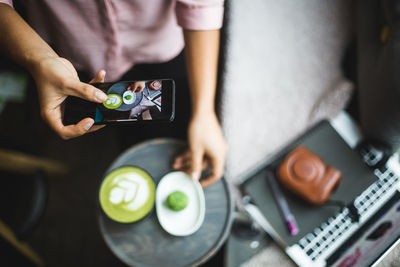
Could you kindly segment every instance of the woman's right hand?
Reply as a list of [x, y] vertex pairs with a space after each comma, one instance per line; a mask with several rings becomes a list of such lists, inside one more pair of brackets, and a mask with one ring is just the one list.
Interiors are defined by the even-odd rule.
[[[52, 48], [28, 25], [10, 5], [0, 3], [0, 36], [6, 36], [0, 39], [0, 50], [24, 67], [28, 69], [35, 80], [38, 91], [41, 113], [42, 117], [50, 126], [55, 131], [63, 138], [66, 139], [81, 135], [92, 130], [98, 129], [98, 127], [92, 127], [94, 121], [90, 118], [85, 118], [76, 125], [64, 126], [62, 122], [62, 104], [68, 95], [72, 95], [96, 102], [100, 103], [106, 101], [106, 95], [98, 89], [88, 84], [80, 82], [76, 71], [70, 62], [64, 58], [60, 58]], [[100, 82], [104, 80], [104, 72], [99, 71], [93, 81]]]
[[[68, 139], [82, 135], [88, 132], [95, 131], [103, 126], [93, 126], [94, 122], [93, 118], [86, 118], [82, 120], [75, 125], [64, 126], [62, 122], [63, 114], [62, 105], [64, 101], [69, 95], [79, 97], [93, 102], [102, 103], [107, 99], [107, 95], [103, 92], [95, 87], [89, 84], [81, 82], [74, 67], [67, 59], [59, 57], [49, 57], [43, 59], [31, 69], [31, 73], [35, 81], [38, 92], [41, 114], [42, 117], [57, 134], [64, 139]], [[102, 70], [97, 73], [95, 78], [90, 82], [104, 82], [105, 72], [106, 71]]]

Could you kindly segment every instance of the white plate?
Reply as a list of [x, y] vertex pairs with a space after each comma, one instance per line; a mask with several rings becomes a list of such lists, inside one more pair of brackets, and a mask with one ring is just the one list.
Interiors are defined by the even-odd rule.
[[[122, 98], [124, 103], [128, 105], [129, 105], [135, 102], [136, 98], [136, 96], [134, 92], [128, 90], [123, 93], [123, 97]], [[128, 95], [130, 95], [132, 98], [129, 100], [128, 100], [124, 98]]]
[[[176, 236], [186, 236], [192, 234], [198, 230], [204, 221], [205, 211], [205, 201], [203, 189], [198, 181], [193, 181], [185, 172], [171, 172], [163, 177], [158, 184], [156, 191], [156, 211], [159, 222], [163, 229], [170, 234]], [[175, 191], [181, 191], [188, 196], [188, 203], [184, 210], [178, 211], [174, 211], [168, 208], [165, 203], [168, 195]]]

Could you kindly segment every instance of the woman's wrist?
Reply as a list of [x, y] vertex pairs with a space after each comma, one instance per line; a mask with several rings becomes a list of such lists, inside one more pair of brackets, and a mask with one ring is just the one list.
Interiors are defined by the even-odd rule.
[[216, 117], [216, 113], [213, 107], [211, 108], [207, 108], [192, 110], [192, 114], [191, 118], [192, 120], [199, 119], [207, 119], [212, 117]]
[[[215, 113], [214, 98], [214, 93], [212, 93], [216, 90], [205, 89], [201, 89], [203, 90], [192, 91], [192, 117], [211, 116], [215, 116], [216, 112]], [[198, 93], [201, 92], [202, 94]]]
[[26, 57], [25, 64], [25, 68], [33, 75], [37, 74], [42, 70], [44, 63], [47, 60], [51, 58], [56, 58], [59, 56], [55, 55], [43, 55], [39, 57], [37, 56], [31, 56], [33, 57], [28, 56]]

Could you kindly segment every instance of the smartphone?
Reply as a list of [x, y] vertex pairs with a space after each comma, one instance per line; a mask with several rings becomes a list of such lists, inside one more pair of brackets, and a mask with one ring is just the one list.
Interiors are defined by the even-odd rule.
[[173, 121], [174, 117], [175, 101], [175, 82], [171, 79], [160, 79], [156, 80], [134, 81], [123, 81], [112, 83], [97, 83], [91, 84], [106, 93], [108, 97], [106, 101], [102, 103], [95, 103], [71, 96], [66, 99], [63, 121], [64, 125], [76, 124], [81, 120], [88, 117], [93, 118], [96, 124], [104, 124], [127, 123], [143, 121]]

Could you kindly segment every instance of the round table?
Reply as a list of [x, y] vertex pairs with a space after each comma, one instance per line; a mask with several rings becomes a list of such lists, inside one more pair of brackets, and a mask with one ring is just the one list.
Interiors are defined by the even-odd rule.
[[[128, 224], [119, 223], [112, 220], [106, 215], [98, 204], [99, 223], [101, 232], [108, 246], [119, 259], [128, 265], [133, 266], [194, 266], [205, 262], [217, 251], [224, 242], [230, 232], [233, 210], [233, 204], [231, 191], [227, 181], [224, 178], [204, 190], [206, 205], [206, 211], [204, 221], [199, 230], [193, 234], [185, 237], [175, 237], [164, 231], [159, 224], [154, 207], [150, 213], [143, 219], [137, 222]], [[106, 174], [122, 166], [137, 166], [147, 171], [152, 177], [156, 186], [162, 177], [172, 170], [171, 166], [174, 158], [186, 149], [186, 144], [178, 139], [155, 139], [138, 144], [129, 149], [117, 158], [108, 169]]]

